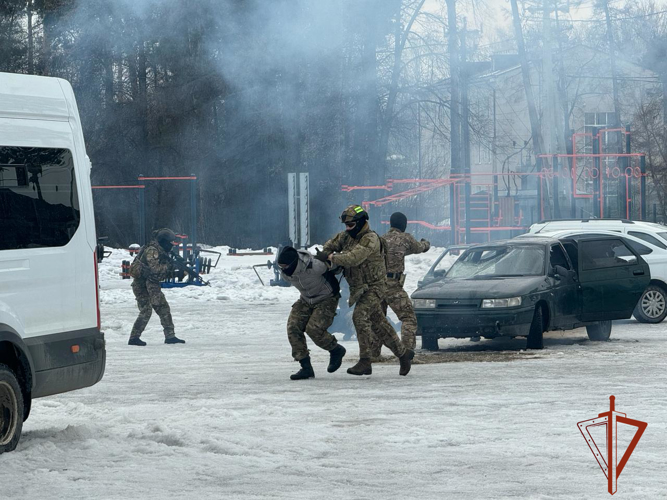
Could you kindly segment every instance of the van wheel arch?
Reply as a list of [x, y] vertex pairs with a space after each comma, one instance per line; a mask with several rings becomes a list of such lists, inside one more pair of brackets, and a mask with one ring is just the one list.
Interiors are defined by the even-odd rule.
[[0, 331], [0, 364], [6, 365], [15, 375], [21, 389], [23, 400], [23, 414], [24, 420], [27, 420], [31, 410], [32, 390], [34, 377], [29, 355], [28, 351], [24, 347], [19, 345], [12, 339], [8, 339], [10, 336], [17, 335], [12, 332]]

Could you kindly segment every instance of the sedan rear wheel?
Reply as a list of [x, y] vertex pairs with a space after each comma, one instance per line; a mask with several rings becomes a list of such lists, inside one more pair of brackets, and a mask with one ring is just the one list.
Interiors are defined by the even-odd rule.
[[667, 294], [664, 289], [656, 285], [649, 285], [646, 289], [636, 306], [633, 315], [640, 323], [661, 323], [667, 316]]
[[587, 333], [591, 341], [607, 341], [609, 340], [612, 328], [612, 323], [609, 319], [605, 321], [601, 321], [591, 325], [586, 326]]

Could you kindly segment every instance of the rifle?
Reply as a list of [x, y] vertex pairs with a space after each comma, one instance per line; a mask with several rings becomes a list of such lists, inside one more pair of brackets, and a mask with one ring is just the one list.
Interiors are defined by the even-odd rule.
[[210, 282], [206, 281], [196, 270], [189, 266], [188, 262], [182, 257], [174, 252], [170, 252], [170, 256], [173, 261], [178, 265], [178, 270], [182, 270], [189, 276], [191, 280], [198, 281], [207, 286], [210, 286]]

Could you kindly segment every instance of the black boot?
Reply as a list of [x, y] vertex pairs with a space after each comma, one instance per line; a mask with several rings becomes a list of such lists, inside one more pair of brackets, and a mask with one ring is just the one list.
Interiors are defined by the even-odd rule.
[[292, 380], [301, 380], [315, 377], [313, 368], [311, 364], [310, 357], [307, 357], [299, 361], [301, 368], [297, 373], [291, 375], [290, 378]]
[[147, 344], [138, 337], [130, 337], [129, 342], [128, 340], [128, 345], [141, 346], [146, 346]]
[[414, 357], [414, 350], [406, 350], [403, 356], [402, 355], [399, 359], [400, 364], [399, 375], [406, 376], [410, 372], [412, 361]]
[[342, 363], [342, 360], [346, 353], [346, 349], [339, 344], [334, 349], [330, 351], [330, 362], [327, 369], [328, 373], [333, 373], [339, 369]]
[[372, 375], [372, 367], [370, 358], [360, 358], [359, 362], [355, 365], [347, 370], [348, 375], [349, 374], [361, 376], [362, 375]]
[[164, 342], [166, 344], [183, 344], [186, 342], [185, 341], [176, 337], [172, 337], [170, 338], [166, 338]]

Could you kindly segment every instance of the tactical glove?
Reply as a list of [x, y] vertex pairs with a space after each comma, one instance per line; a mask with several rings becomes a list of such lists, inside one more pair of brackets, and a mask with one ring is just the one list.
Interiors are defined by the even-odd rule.
[[316, 259], [322, 261], [320, 262], [327, 263], [328, 261], [328, 254], [319, 249], [316, 249], [316, 253], [315, 257]]
[[421, 241], [421, 243], [425, 245], [424, 253], [425, 252], [429, 250], [431, 245], [429, 241], [423, 238], [419, 241]]

